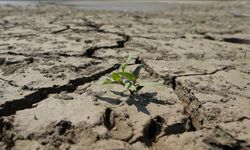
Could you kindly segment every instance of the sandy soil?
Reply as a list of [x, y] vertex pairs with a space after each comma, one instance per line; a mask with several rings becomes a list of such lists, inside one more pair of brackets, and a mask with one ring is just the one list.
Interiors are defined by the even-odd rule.
[[[61, 6], [33, 6], [28, 8], [8, 6], [0, 6], [0, 149], [22, 150], [27, 149], [68, 149], [72, 150], [89, 149], [175, 149], [250, 149], [250, 22], [250, 2], [243, 1], [239, 2], [217, 2], [206, 5], [183, 5], [161, 12], [150, 13], [136, 12], [113, 12], [105, 11], [99, 12], [75, 10]], [[132, 99], [128, 93], [123, 93], [123, 88], [118, 85], [100, 85], [98, 79], [107, 76], [118, 68], [120, 64], [124, 62], [129, 54], [133, 54], [133, 63], [128, 67], [132, 69], [142, 63], [144, 67], [140, 76], [140, 81], [158, 81], [160, 85], [153, 87], [144, 87], [140, 93], [140, 100]]]

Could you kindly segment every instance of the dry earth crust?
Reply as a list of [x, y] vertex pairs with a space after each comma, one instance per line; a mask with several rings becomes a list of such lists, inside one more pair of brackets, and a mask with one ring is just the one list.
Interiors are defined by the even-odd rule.
[[[180, 5], [162, 12], [147, 13], [139, 12], [110, 12], [106, 11], [98, 12], [76, 10], [61, 6], [33, 6], [29, 8], [8, 6], [0, 6], [0, 136], [0, 149], [11, 149], [15, 150], [32, 149], [68, 149], [72, 150], [85, 149], [183, 149], [250, 149], [250, 31], [250, 3], [246, 1], [237, 2], [212, 2], [206, 5], [198, 4]], [[133, 98], [118, 85], [100, 85], [98, 79], [107, 76], [118, 68], [120, 64], [124, 62], [129, 53], [133, 55], [133, 60], [128, 69], [132, 69], [142, 63], [144, 67], [140, 76], [140, 81], [158, 81], [161, 85], [154, 87], [146, 87], [141, 90], [139, 100]]]

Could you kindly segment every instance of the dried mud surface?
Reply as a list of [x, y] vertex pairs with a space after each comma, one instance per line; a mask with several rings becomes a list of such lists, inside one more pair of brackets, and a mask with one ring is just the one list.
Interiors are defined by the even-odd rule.
[[[159, 13], [127, 12], [110, 12], [106, 11], [98, 12], [76, 10], [61, 6], [33, 6], [28, 8], [8, 6], [0, 6], [0, 149], [11, 149], [15, 150], [32, 149], [68, 149], [72, 150], [85, 149], [170, 149], [216, 149], [220, 150], [237, 149], [250, 149], [250, 22], [250, 3], [245, 1], [239, 2], [216, 2], [205, 5], [181, 5]], [[107, 76], [118, 68], [120, 64], [124, 62], [129, 54], [133, 54], [133, 60], [128, 69], [132, 69], [142, 63], [144, 67], [140, 76], [140, 81], [158, 81], [160, 85], [153, 87], [144, 87], [140, 93], [140, 99], [131, 98], [119, 85], [100, 85], [98, 79]]]

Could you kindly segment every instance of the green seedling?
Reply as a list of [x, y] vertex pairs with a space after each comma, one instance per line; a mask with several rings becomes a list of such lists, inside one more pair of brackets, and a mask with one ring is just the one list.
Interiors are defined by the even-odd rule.
[[191, 28], [191, 32], [195, 34], [200, 34], [204, 33], [203, 29], [198, 25], [196, 25]]
[[134, 70], [135, 71], [131, 72], [126, 71], [126, 67], [127, 67], [129, 62], [131, 58], [131, 56], [129, 56], [126, 62], [119, 67], [119, 71], [111, 73], [111, 77], [106, 77], [103, 82], [102, 84], [117, 84], [121, 85], [126, 88], [125, 89], [129, 91], [131, 95], [138, 95], [138, 93], [144, 86], [139, 83], [138, 82], [139, 75], [142, 68], [142, 65], [137, 66]]
[[143, 66], [141, 65], [138, 66], [131, 72], [126, 71], [126, 67], [127, 67], [131, 58], [131, 56], [129, 56], [126, 62], [122, 64], [117, 72], [113, 72], [111, 75], [111, 77], [106, 77], [102, 80], [102, 84], [117, 84], [122, 85], [126, 90], [124, 91], [129, 91], [132, 97], [137, 98], [138, 98], [139, 94], [137, 93], [145, 86], [149, 86], [151, 87], [160, 85], [160, 83], [158, 82], [147, 82], [139, 83], [138, 80], [140, 73], [141, 70]]

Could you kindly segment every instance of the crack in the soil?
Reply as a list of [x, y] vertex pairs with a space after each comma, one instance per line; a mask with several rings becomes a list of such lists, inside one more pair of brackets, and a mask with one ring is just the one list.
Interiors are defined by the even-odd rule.
[[[21, 53], [11, 52], [2, 52], [4, 53], [0, 53], [0, 55], [5, 55], [20, 56], [31, 57], [31, 58], [35, 57], [46, 58], [54, 58], [63, 57], [68, 58], [72, 57], [75, 58], [79, 57], [80, 58], [84, 57], [83, 55], [79, 54], [74, 54], [60, 53], [56, 52], [58, 53], [46, 52], [42, 53], [30, 54]], [[104, 60], [105, 58], [93, 56], [91, 58], [99, 60]]]
[[214, 71], [202, 73], [192, 74], [183, 74], [176, 76], [176, 78], [181, 77], [192, 76], [196, 76], [211, 75], [216, 74], [218, 72], [222, 71], [226, 71], [234, 69], [236, 69], [232, 66], [225, 66], [219, 69], [215, 69]]
[[70, 29], [70, 27], [71, 26], [67, 25], [63, 28], [52, 32], [52, 34], [56, 34], [66, 31]]
[[137, 58], [136, 63], [138, 64], [142, 64], [144, 69], [151, 75], [149, 76], [151, 76], [158, 79], [162, 79], [164, 82], [164, 84], [170, 86], [174, 91], [176, 87], [176, 80], [177, 76], [170, 75], [170, 74], [163, 76], [162, 76], [156, 72], [153, 68], [148, 65], [143, 59]]
[[234, 137], [229, 133], [225, 131], [218, 126], [216, 126], [213, 131], [213, 134], [205, 138], [204, 141], [206, 143], [213, 147], [214, 149], [231, 150], [238, 150], [244, 148], [242, 147], [246, 147], [243, 145], [247, 145], [246, 142], [247, 141], [237, 139]]
[[42, 53], [28, 54], [23, 53], [9, 52], [3, 52], [5, 53], [0, 53], [0, 55], [9, 55], [18, 56], [33, 57], [41, 57], [45, 58], [50, 57], [56, 57], [60, 56], [65, 57], [82, 57], [81, 55], [77, 55], [76, 53], [76, 55], [72, 54], [72, 55], [64, 53], [58, 53], [46, 52]]
[[0, 117], [3, 116], [8, 116], [16, 113], [16, 111], [34, 107], [33, 106], [33, 104], [37, 103], [47, 98], [49, 94], [53, 94], [62, 92], [63, 91], [72, 92], [76, 90], [78, 86], [83, 85], [92, 81], [97, 80], [104, 75], [109, 73], [119, 68], [120, 64], [115, 64], [115, 65], [104, 70], [91, 75], [86, 77], [76, 78], [78, 79], [70, 80], [67, 84], [60, 86], [55, 86], [43, 88], [40, 88], [36, 91], [28, 95], [23, 98], [10, 101], [7, 102], [1, 105], [0, 106]]
[[[87, 26], [93, 28], [95, 32], [114, 34], [123, 38], [121, 40], [117, 40], [115, 45], [107, 46], [93, 46], [89, 48], [88, 48], [81, 54], [74, 54], [72, 55], [64, 53], [52, 53], [48, 52], [35, 54], [28, 54], [12, 52], [0, 53], [0, 55], [4, 55], [6, 54], [13, 55], [17, 55], [29, 57], [51, 57], [55, 56], [70, 57], [88, 57], [100, 59], [101, 58], [93, 56], [95, 52], [96, 51], [100, 49], [111, 49], [120, 48], [124, 48], [126, 41], [127, 43], [130, 39], [130, 36], [124, 33], [115, 32], [107, 31], [100, 28], [103, 26], [91, 21], [85, 19], [85, 26]], [[51, 32], [51, 34], [57, 34], [65, 31], [71, 29], [69, 25], [68, 24], [65, 28]], [[33, 35], [37, 35], [36, 34], [32, 34], [33, 37]], [[16, 36], [19, 37], [23, 37], [21, 36]], [[31, 36], [31, 35], [27, 35], [27, 36]]]
[[15, 84], [14, 81], [10, 80], [6, 80], [6, 79], [0, 77], [0, 81], [1, 80], [8, 83], [10, 85], [14, 87], [19, 87], [19, 85]]
[[[241, 149], [242, 147], [246, 147], [248, 146], [246, 142], [247, 141], [237, 139], [230, 134], [216, 126], [215, 126], [209, 122], [209, 120], [206, 116], [205, 108], [202, 105], [202, 104], [192, 91], [190, 89], [178, 82], [176, 80], [177, 77], [189, 76], [204, 75], [212, 75], [220, 71], [224, 71], [230, 69], [235, 69], [231, 67], [224, 67], [220, 69], [217, 69], [213, 71], [208, 73], [198, 74], [191, 74], [175, 76], [168, 75], [164, 76], [159, 75], [156, 71], [147, 64], [144, 60], [141, 60], [136, 62], [143, 64], [145, 70], [150, 73], [151, 76], [159, 78], [164, 80], [164, 84], [169, 86], [170, 84], [175, 91], [178, 97], [178, 98], [182, 103], [184, 107], [184, 111], [186, 114], [190, 119], [194, 131], [196, 130], [207, 129], [212, 130], [212, 134], [205, 138], [204, 142], [209, 145], [216, 149], [221, 149], [225, 150], [230, 149]], [[239, 119], [239, 121], [241, 121], [245, 119], [250, 119], [246, 117], [244, 117]]]
[[188, 114], [192, 121], [192, 123], [196, 130], [198, 130], [202, 129], [207, 122], [205, 115], [204, 107], [202, 107], [202, 104], [194, 94], [191, 90], [184, 86], [180, 83], [178, 83], [176, 84], [176, 88], [175, 90], [177, 95], [179, 99], [182, 103], [184, 107], [185, 112]]
[[156, 40], [158, 39], [154, 37], [150, 37], [138, 35], [134, 35], [130, 37], [133, 38], [141, 38], [151, 40]]
[[191, 118], [192, 124], [197, 131], [203, 127], [203, 117], [205, 116], [198, 116], [204, 114], [200, 112], [201, 103], [195, 95], [187, 88], [176, 82], [176, 80], [177, 76], [168, 75], [164, 76], [159, 75], [156, 71], [147, 64], [144, 60], [143, 60], [138, 61], [143, 65], [144, 69], [152, 76], [156, 78], [164, 80], [164, 84], [173, 88], [173, 90], [175, 90], [178, 97], [184, 106], [184, 108], [189, 117]]
[[156, 78], [164, 80], [164, 84], [173, 88], [173, 90], [175, 90], [177, 95], [179, 99], [182, 103], [184, 105], [184, 109], [187, 114], [191, 119], [192, 121], [192, 125], [196, 128], [194, 129], [199, 130], [201, 129], [206, 125], [208, 124], [208, 120], [206, 118], [205, 111], [202, 105], [202, 104], [190, 89], [186, 87], [179, 82], [178, 82], [175, 80], [179, 77], [187, 76], [206, 75], [211, 75], [216, 73], [220, 71], [224, 71], [230, 69], [230, 67], [224, 67], [220, 69], [217, 69], [211, 72], [198, 74], [190, 74], [175, 76], [169, 74], [164, 76], [160, 75], [143, 60], [138, 61], [142, 64], [143, 64], [144, 69], [152, 76]]
[[245, 116], [240, 117], [235, 119], [225, 121], [224, 123], [228, 123], [237, 122], [242, 122], [244, 120], [250, 120], [250, 118]]
[[84, 25], [91, 28], [94, 28], [94, 30], [98, 30], [102, 27], [100, 26], [104, 26], [101, 24], [97, 24], [97, 23], [86, 18], [84, 18], [85, 24]]
[[[19, 61], [21, 60], [13, 61], [9, 61], [5, 59], [7, 58], [2, 58], [0, 61], [0, 66], [3, 65], [8, 65], [24, 63], [29, 64], [34, 62], [34, 61], [33, 57], [29, 57], [25, 56], [26, 57], [28, 58], [24, 58], [26, 59]], [[14, 56], [19, 55], [17, 53], [9, 52], [5, 53], [0, 53], [0, 55], [12, 55]], [[23, 54], [22, 56], [24, 56]]]
[[92, 21], [85, 19], [86, 23], [86, 25], [92, 28], [94, 28], [94, 31], [101, 33], [102, 33], [106, 34], [104, 33], [114, 34], [118, 36], [122, 37], [122, 40], [117, 40], [115, 45], [107, 46], [95, 46], [91, 47], [84, 51], [84, 54], [83, 52], [82, 56], [91, 57], [94, 55], [95, 51], [99, 50], [100, 49], [109, 49], [120, 48], [124, 48], [125, 44], [125, 43], [129, 41], [131, 37], [128, 35], [124, 33], [114, 32], [108, 31], [101, 29], [102, 25], [100, 24], [98, 24]]
[[244, 39], [232, 37], [228, 38], [223, 38], [223, 41], [231, 43], [242, 44], [250, 44], [250, 40], [248, 39]]
[[[98, 28], [98, 32], [105, 33], [115, 34], [122, 37], [124, 39], [118, 40], [117, 40], [115, 45], [107, 46], [93, 46], [89, 48], [88, 48], [81, 54], [73, 54], [59, 53], [52, 53], [48, 52], [42, 53], [32, 54], [28, 54], [12, 52], [0, 53], [0, 55], [6, 55], [4, 54], [13, 55], [17, 55], [29, 57], [51, 57], [55, 56], [70, 57], [82, 57], [97, 58], [93, 56], [95, 52], [96, 51], [100, 49], [111, 49], [120, 48], [124, 48], [126, 41], [127, 43], [130, 39], [130, 36], [123, 33], [113, 32], [105, 31], [100, 29], [100, 31]], [[58, 31], [57, 32], [53, 34], [55, 34], [59, 32], [62, 32], [68, 29], [63, 29]], [[98, 58], [100, 59], [99, 56]]]
[[139, 59], [138, 57], [137, 64], [142, 64], [144, 68], [151, 76], [159, 79], [163, 79], [164, 80], [164, 84], [171, 86], [175, 91], [177, 83], [176, 79], [181, 77], [194, 76], [199, 76], [212, 75], [217, 73], [221, 71], [227, 71], [235, 69], [235, 67], [231, 66], [225, 66], [223, 67], [210, 72], [200, 73], [188, 74], [172, 75], [168, 74], [164, 76], [160, 75], [151, 67], [142, 59]]
[[202, 37], [205, 39], [214, 41], [218, 41], [231, 43], [238, 44], [250, 44], [250, 39], [246, 39], [234, 37], [218, 37], [207, 34], [206, 34]]
[[0, 36], [0, 38], [22, 38], [31, 36], [35, 36], [38, 34], [16, 34], [16, 35], [2, 36]]
[[82, 56], [91, 57], [94, 55], [95, 51], [99, 50], [100, 49], [109, 49], [120, 48], [124, 48], [125, 43], [129, 41], [130, 40], [130, 36], [123, 33], [113, 32], [106, 31], [102, 30], [98, 30], [98, 32], [107, 33], [115, 34], [122, 37], [124, 39], [120, 40], [117, 40], [115, 45], [107, 46], [97, 46], [91, 47], [86, 50], [85, 51], [82, 55]]
[[[64, 53], [53, 53], [49, 52], [34, 54], [28, 54], [12, 52], [0, 53], [0, 55], [8, 54], [11, 55], [17, 55], [29, 57], [51, 57], [55, 56], [70, 57], [87, 57], [101, 59], [98, 57], [93, 56], [95, 52], [96, 51], [100, 49], [111, 49], [120, 48], [124, 48], [125, 44], [130, 40], [131, 36], [124, 33], [114, 32], [108, 31], [101, 29], [102, 25], [100, 25], [92, 21], [86, 20], [86, 26], [93, 28], [95, 32], [114, 34], [123, 38], [121, 40], [117, 40], [115, 45], [105, 46], [93, 46], [89, 48], [88, 48], [81, 54], [74, 54], [72, 55]], [[51, 34], [57, 34], [65, 31], [71, 29], [69, 25], [68, 24], [65, 28], [58, 30], [52, 32]], [[22, 36], [17, 36], [20, 37]], [[34, 35], [36, 35], [35, 33]], [[29, 34], [28, 36], [30, 36]]]

